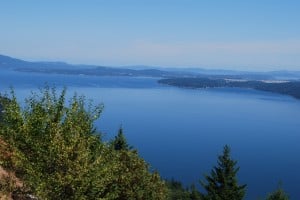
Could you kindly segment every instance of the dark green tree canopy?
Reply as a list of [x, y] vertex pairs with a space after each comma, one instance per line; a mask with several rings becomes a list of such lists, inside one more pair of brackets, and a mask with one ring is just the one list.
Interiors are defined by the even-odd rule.
[[121, 126], [118, 132], [117, 136], [115, 136], [114, 140], [111, 141], [111, 143], [112, 147], [116, 150], [131, 150], [132, 148], [128, 143], [123, 132], [123, 128]]
[[202, 196], [198, 190], [196, 188], [194, 184], [189, 187], [184, 187], [184, 185], [180, 182], [173, 179], [169, 180], [166, 181], [169, 191], [168, 200], [202, 200]]
[[237, 179], [237, 172], [239, 171], [239, 167], [236, 167], [237, 161], [232, 160], [230, 156], [230, 149], [228, 145], [224, 145], [223, 154], [218, 157], [218, 165], [213, 168], [210, 174], [205, 176], [206, 182], [201, 181], [201, 185], [203, 186], [207, 193], [205, 196], [205, 199], [210, 200], [242, 200], [245, 194], [246, 185], [239, 185]]
[[282, 188], [283, 187], [279, 186], [278, 189], [277, 189], [273, 192], [268, 195], [266, 199], [267, 200], [289, 200], [289, 196], [287, 194]]

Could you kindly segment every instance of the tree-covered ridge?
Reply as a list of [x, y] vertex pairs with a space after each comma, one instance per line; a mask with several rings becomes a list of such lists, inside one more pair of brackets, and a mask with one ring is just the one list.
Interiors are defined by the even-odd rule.
[[193, 88], [209, 88], [228, 87], [245, 88], [249, 88], [257, 90], [289, 95], [298, 99], [300, 99], [300, 81], [291, 81], [283, 82], [279, 81], [277, 82], [250, 80], [242, 80], [244, 79], [236, 80], [221, 79], [209, 78], [172, 78], [166, 79], [159, 80], [159, 83], [164, 84], [180, 87]]

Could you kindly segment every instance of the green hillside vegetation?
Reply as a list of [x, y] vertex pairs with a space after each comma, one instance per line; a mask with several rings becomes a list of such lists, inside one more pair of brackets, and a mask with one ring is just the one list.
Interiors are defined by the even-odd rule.
[[[60, 200], [67, 199], [80, 200], [85, 199], [126, 200], [237, 200], [244, 199], [246, 192], [246, 185], [238, 183], [237, 176], [239, 169], [237, 162], [231, 158], [229, 146], [225, 146], [222, 153], [218, 158], [218, 162], [209, 175], [205, 175], [204, 180], [198, 181], [203, 188], [204, 192], [200, 192], [195, 185], [185, 188], [181, 182], [174, 180], [165, 181], [139, 156], [137, 150], [128, 144], [121, 127], [112, 141], [102, 141], [102, 135], [94, 128], [94, 123], [100, 116], [103, 109], [103, 105], [94, 106], [91, 102], [86, 101], [84, 97], [75, 95], [67, 102], [65, 98], [66, 90], [62, 90], [60, 94], [53, 88], [46, 87], [38, 93], [34, 93], [26, 99], [24, 107], [19, 104], [13, 91], [4, 98], [0, 97], [0, 199], [31, 199]], [[265, 200], [286, 200], [289, 196], [280, 188], [267, 196]]]
[[0, 130], [1, 140], [10, 145], [5, 148], [7, 152], [11, 152], [9, 157], [2, 156], [1, 160], [2, 166], [10, 171], [14, 171], [17, 177], [23, 181], [22, 187], [12, 191], [14, 196], [25, 196], [31, 193], [40, 199], [156, 199], [166, 199], [167, 190], [164, 182], [156, 172], [151, 172], [147, 163], [138, 155], [137, 151], [124, 148], [115, 149], [111, 144], [102, 141], [101, 136], [94, 127], [93, 122], [98, 119], [102, 110], [102, 105], [94, 107], [90, 104], [86, 104], [84, 97], [74, 96], [67, 104], [65, 100], [65, 90], [57, 97], [55, 89], [45, 88], [40, 94], [34, 94], [26, 100], [26, 104], [24, 108], [20, 106], [13, 91], [9, 97], [11, 100], [3, 105], [5, 112], [1, 121]]

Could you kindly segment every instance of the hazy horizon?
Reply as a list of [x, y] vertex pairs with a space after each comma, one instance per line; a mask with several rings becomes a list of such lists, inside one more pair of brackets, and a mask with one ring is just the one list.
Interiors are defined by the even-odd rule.
[[23, 60], [21, 61], [36, 63], [61, 63], [69, 65], [73, 65], [75, 68], [76, 66], [80, 67], [84, 66], [89, 67], [105, 67], [131, 69], [137, 69], [135, 70], [144, 69], [152, 69], [167, 70], [165, 71], [172, 70], [193, 70], [216, 71], [225, 71], [246, 72], [251, 72], [255, 73], [255, 72], [259, 73], [280, 71], [299, 72], [300, 72], [300, 69], [291, 70], [289, 69], [273, 69], [275, 70], [270, 69], [270, 70], [262, 68], [262, 69], [251, 69], [244, 68], [236, 69], [228, 67], [211, 68], [203, 66], [197, 67], [191, 67], [193, 66], [188, 67], [174, 66], [163, 66], [145, 65], [141, 64], [131, 65], [108, 65], [96, 64], [76, 63], [69, 62], [62, 60], [39, 60], [20, 58], [9, 55], [1, 54], [0, 52], [0, 56], [5, 56], [14, 59]]
[[0, 21], [2, 25], [0, 35], [0, 54], [30, 61], [61, 61], [73, 64], [86, 64], [110, 66], [133, 66], [138, 65], [182, 68], [222, 69], [248, 71], [300, 70], [300, 39], [299, 12], [300, 2], [289, 0], [283, 2], [278, 0], [255, 1], [193, 1], [165, 0], [141, 1], [135, 0], [119, 1], [115, 0], [109, 1], [64, 1], [53, 0], [40, 2], [33, 0], [21, 2], [4, 0], [1, 4]]

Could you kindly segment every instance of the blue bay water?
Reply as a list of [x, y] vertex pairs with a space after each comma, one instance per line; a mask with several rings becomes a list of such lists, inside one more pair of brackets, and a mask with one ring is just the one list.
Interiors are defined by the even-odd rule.
[[64, 86], [68, 87], [68, 95], [72, 96], [74, 92], [85, 95], [88, 99], [92, 99], [96, 103], [104, 103], [104, 111], [96, 125], [103, 134], [105, 139], [109, 140], [115, 135], [119, 127], [122, 126], [130, 144], [137, 148], [141, 156], [156, 170], [165, 178], [175, 178], [187, 184], [196, 183], [216, 165], [217, 157], [221, 152], [224, 145], [229, 144], [232, 149], [232, 157], [237, 160], [240, 167], [239, 176], [239, 182], [248, 184], [247, 199], [255, 199], [259, 197], [263, 197], [277, 187], [279, 181], [283, 183], [283, 187], [290, 195], [292, 199], [298, 199], [300, 195], [300, 176], [297, 172], [300, 168], [300, 159], [299, 155], [300, 149], [300, 101], [291, 97], [251, 90], [233, 89], [210, 89], [200, 90], [182, 89], [159, 85], [154, 78], [110, 77], [59, 75], [36, 74], [7, 71], [0, 71], [0, 92], [9, 91], [9, 87], [13, 86], [20, 101], [29, 95], [31, 91], [43, 86], [46, 82], [50, 85], [55, 85], [60, 88]]

